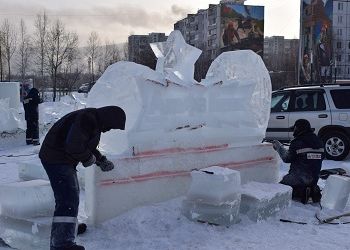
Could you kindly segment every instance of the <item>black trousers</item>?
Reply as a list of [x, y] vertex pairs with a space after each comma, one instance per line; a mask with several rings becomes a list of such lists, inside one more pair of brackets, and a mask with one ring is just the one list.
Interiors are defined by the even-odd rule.
[[55, 201], [55, 209], [51, 231], [50, 250], [56, 250], [74, 245], [78, 222], [77, 219], [79, 203], [79, 185], [76, 170], [74, 167], [66, 164], [49, 164], [42, 162], [50, 181], [54, 193]]
[[34, 143], [39, 142], [39, 124], [38, 120], [34, 120], [30, 119], [26, 121], [27, 125], [26, 136], [26, 140], [27, 144], [30, 144]]

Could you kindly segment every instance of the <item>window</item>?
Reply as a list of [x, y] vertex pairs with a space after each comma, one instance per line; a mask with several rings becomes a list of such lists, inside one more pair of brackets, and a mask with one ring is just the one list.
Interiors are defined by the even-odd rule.
[[337, 48], [340, 49], [341, 47], [341, 42], [337, 42]]
[[319, 91], [297, 91], [295, 95], [294, 110], [295, 111], [318, 111], [325, 110], [326, 106], [323, 92]]
[[337, 35], [342, 36], [342, 29], [338, 29], [337, 31]]
[[338, 3], [338, 10], [343, 10], [343, 3]]
[[336, 58], [338, 62], [341, 62], [341, 55], [336, 55]]
[[274, 94], [272, 95], [271, 104], [271, 112], [282, 112], [287, 111], [289, 104], [289, 102], [290, 98], [289, 93], [280, 93]]
[[348, 54], [348, 62], [350, 62], [350, 54]]
[[350, 89], [344, 89], [340, 90], [331, 90], [330, 92], [334, 103], [337, 109], [350, 109], [350, 97], [349, 99], [350, 93]]
[[339, 24], [342, 23], [342, 16], [338, 16], [338, 22]]

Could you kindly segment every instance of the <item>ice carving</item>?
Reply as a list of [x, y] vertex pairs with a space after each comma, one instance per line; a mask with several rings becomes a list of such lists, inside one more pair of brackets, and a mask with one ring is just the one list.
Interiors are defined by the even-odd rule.
[[[103, 149], [113, 148], [114, 153], [118, 150], [138, 155], [150, 152], [154, 153], [167, 149], [193, 148], [224, 145], [239, 146], [255, 145], [261, 142], [265, 135], [270, 109], [271, 83], [267, 69], [259, 56], [251, 51], [243, 51], [225, 52], [214, 61], [208, 72], [206, 79], [201, 84], [195, 84], [192, 80], [193, 72], [190, 61], [193, 67], [196, 50], [184, 46], [183, 39], [179, 32], [171, 32], [167, 43], [154, 45], [155, 52], [160, 60], [157, 72], [144, 66], [129, 62], [119, 62], [108, 67], [89, 93], [87, 105], [91, 107], [99, 107], [107, 105], [116, 105], [122, 107], [126, 112], [127, 119], [125, 132], [110, 133], [107, 140], [102, 136], [101, 145]], [[178, 71], [185, 77], [169, 80], [171, 75], [178, 75]], [[122, 142], [118, 147], [107, 142]]]
[[164, 74], [166, 79], [172, 82], [182, 85], [190, 85], [197, 82], [193, 79], [194, 73], [194, 65], [201, 53], [201, 50], [187, 44], [179, 31], [175, 30], [176, 31], [171, 32], [166, 42], [151, 43], [151, 47], [156, 57], [158, 58], [156, 67], [156, 71], [159, 73]]

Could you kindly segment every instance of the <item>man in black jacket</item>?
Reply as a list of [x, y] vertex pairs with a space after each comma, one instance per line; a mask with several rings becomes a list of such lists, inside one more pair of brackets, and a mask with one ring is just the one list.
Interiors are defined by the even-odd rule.
[[88, 108], [72, 112], [66, 115], [56, 122], [47, 134], [44, 140], [40, 151], [39, 156], [49, 178], [54, 193], [56, 205], [52, 224], [50, 250], [84, 250], [84, 247], [75, 244], [75, 231], [77, 223], [77, 219], [79, 202], [79, 186], [76, 171], [76, 167], [80, 161], [85, 168], [95, 163], [103, 171], [111, 171], [114, 167], [113, 163], [107, 160], [97, 149], [100, 139], [101, 132], [106, 132], [112, 129], [116, 129], [125, 130], [126, 113], [120, 108], [116, 106], [107, 106], [100, 108]]
[[26, 144], [40, 145], [39, 138], [39, 116], [38, 105], [43, 102], [42, 101], [39, 95], [39, 92], [35, 87], [31, 88], [28, 94], [24, 97], [23, 102], [24, 109], [25, 113], [25, 119], [27, 124], [26, 137]]
[[319, 188], [317, 184], [323, 160], [325, 156], [323, 143], [319, 137], [313, 133], [309, 122], [304, 119], [298, 119], [293, 126], [294, 130], [293, 135], [295, 137], [291, 142], [289, 150], [286, 150], [280, 142], [276, 141], [273, 142], [273, 148], [277, 151], [284, 162], [291, 163], [289, 173], [285, 175], [280, 183], [291, 186], [293, 189], [292, 199], [299, 200], [304, 204], [308, 202], [310, 195], [314, 203], [319, 201], [321, 197]]

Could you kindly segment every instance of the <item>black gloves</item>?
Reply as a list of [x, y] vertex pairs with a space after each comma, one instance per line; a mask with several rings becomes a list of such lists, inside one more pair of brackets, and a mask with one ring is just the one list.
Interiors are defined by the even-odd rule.
[[82, 163], [84, 167], [88, 167], [95, 163], [96, 161], [96, 157], [92, 154], [90, 158], [87, 160], [83, 162]]
[[110, 170], [114, 169], [114, 165], [111, 161], [107, 160], [106, 156], [102, 156], [99, 160], [96, 161], [96, 165], [100, 167], [102, 171], [106, 172], [108, 171], [112, 171]]
[[277, 151], [281, 148], [282, 145], [279, 141], [275, 140], [271, 143], [273, 144], [273, 148]]

